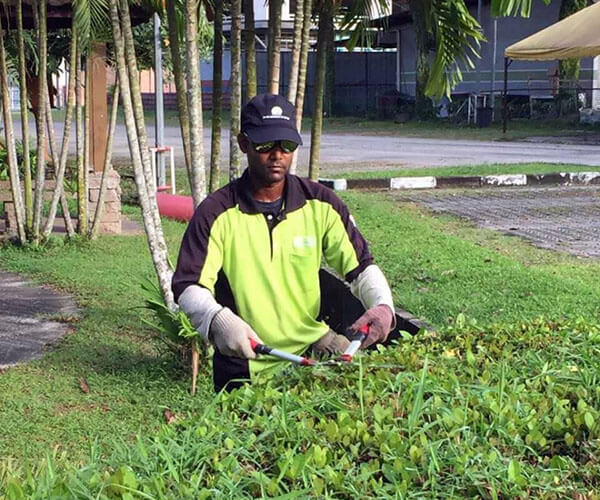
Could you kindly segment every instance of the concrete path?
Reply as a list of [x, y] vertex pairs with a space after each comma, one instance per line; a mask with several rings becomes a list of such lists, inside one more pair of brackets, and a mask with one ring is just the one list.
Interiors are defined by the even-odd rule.
[[45, 347], [59, 339], [68, 332], [68, 323], [64, 321], [56, 321], [59, 317], [68, 318], [78, 315], [78, 310], [73, 299], [67, 295], [53, 291], [49, 288], [36, 285], [15, 274], [0, 271], [0, 369], [25, 361], [41, 357]]

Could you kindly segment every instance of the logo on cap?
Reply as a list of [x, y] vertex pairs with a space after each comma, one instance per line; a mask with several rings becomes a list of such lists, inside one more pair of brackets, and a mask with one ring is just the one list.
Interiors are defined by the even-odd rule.
[[289, 121], [290, 117], [283, 115], [283, 109], [279, 106], [273, 106], [270, 111], [270, 114], [261, 116], [264, 119], [284, 119]]

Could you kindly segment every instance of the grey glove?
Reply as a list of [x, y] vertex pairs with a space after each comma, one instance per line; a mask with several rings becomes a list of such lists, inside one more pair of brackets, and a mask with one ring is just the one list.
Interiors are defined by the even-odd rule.
[[235, 357], [245, 359], [255, 359], [256, 355], [251, 346], [249, 339], [251, 338], [257, 342], [262, 343], [259, 337], [247, 323], [228, 308], [225, 307], [215, 315], [211, 323], [209, 333], [209, 339], [220, 353], [226, 356]]
[[312, 350], [315, 356], [321, 358], [343, 353], [349, 345], [350, 341], [345, 336], [338, 334], [332, 330], [329, 330], [328, 332], [312, 345]]
[[350, 328], [357, 331], [365, 324], [369, 325], [369, 333], [367, 338], [360, 348], [365, 348], [375, 343], [384, 342], [393, 326], [395, 320], [395, 316], [392, 310], [388, 305], [380, 304], [367, 310]]

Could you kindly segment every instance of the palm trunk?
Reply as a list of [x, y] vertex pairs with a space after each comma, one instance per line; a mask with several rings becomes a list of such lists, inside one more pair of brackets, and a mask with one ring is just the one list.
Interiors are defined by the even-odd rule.
[[180, 127], [182, 138], [185, 161], [189, 184], [191, 189], [192, 183], [192, 179], [191, 175], [192, 167], [190, 152], [191, 151], [190, 140], [190, 132], [189, 117], [186, 96], [187, 93], [186, 88], [184, 71], [182, 66], [180, 41], [177, 26], [176, 2], [170, 0], [167, 4], [168, 28], [171, 54], [176, 92], [177, 104]]
[[[295, 100], [296, 114], [296, 125], [299, 132], [301, 131], [304, 104], [306, 80], [310, 39], [310, 35], [312, 7], [313, 0], [304, 0], [304, 6], [302, 32], [302, 42], [300, 54], [298, 81]], [[297, 170], [298, 151], [295, 151], [290, 170], [291, 173], [295, 174]]]
[[209, 191], [214, 192], [219, 186], [220, 155], [221, 139], [222, 87], [222, 78], [223, 70], [222, 66], [223, 50], [223, 6], [222, 2], [215, 3], [214, 26], [214, 46], [213, 69], [212, 121], [211, 142], [211, 159], [210, 168]]
[[[130, 97], [132, 104], [134, 116], [134, 123], [137, 133], [137, 144], [141, 160], [141, 166], [146, 185], [146, 193], [151, 209], [149, 213], [153, 218], [154, 231], [157, 237], [157, 243], [166, 266], [167, 251], [162, 228], [162, 224], [156, 200], [156, 180], [152, 170], [147, 135], [144, 118], [144, 112], [141, 94], [139, 72], [137, 66], [132, 27], [127, 0], [120, 0], [121, 35], [124, 46], [126, 67], [129, 76], [127, 80], [130, 90]], [[169, 285], [168, 291], [171, 302], [173, 300]], [[164, 279], [164, 276], [159, 275], [159, 279]], [[120, 91], [123, 95], [123, 87]]]
[[269, 58], [268, 65], [269, 69], [268, 76], [268, 92], [272, 94], [279, 94], [280, 66], [281, 32], [282, 0], [269, 0], [269, 33], [268, 48]]
[[26, 243], [27, 239], [25, 228], [25, 214], [21, 192], [21, 188], [17, 160], [16, 145], [12, 120], [9, 91], [5, 49], [4, 44], [4, 31], [0, 23], [0, 74], [1, 88], [2, 108], [4, 123], [4, 128], [10, 177], [10, 183], [17, 224], [17, 234], [20, 244]]
[[418, 118], [425, 119], [431, 117], [433, 109], [429, 98], [425, 93], [426, 86], [429, 79], [430, 68], [428, 44], [429, 36], [426, 27], [426, 16], [425, 7], [421, 0], [410, 0], [410, 9], [413, 20], [413, 24], [415, 32], [416, 52], [416, 73], [415, 114]]
[[38, 75], [40, 84], [39, 87], [38, 100], [39, 108], [36, 122], [37, 136], [37, 152], [36, 177], [33, 228], [33, 241], [35, 245], [39, 244], [45, 179], [46, 135], [45, 130], [46, 126], [45, 113], [45, 102], [47, 98], [46, 85], [41, 84], [47, 80], [47, 27], [46, 12], [47, 6], [45, 1], [41, 1], [39, 5], [38, 29], [39, 65]]
[[198, 28], [198, 0], [185, 0], [186, 21], [185, 25], [186, 47], [187, 89], [187, 101], [190, 120], [190, 131], [192, 178], [192, 196], [196, 208], [206, 196], [206, 183], [204, 165], [203, 126], [201, 85], [197, 36]]
[[23, 157], [25, 206], [26, 222], [27, 231], [31, 231], [33, 220], [33, 199], [31, 169], [30, 158], [29, 139], [28, 122], [26, 65], [23, 32], [22, 7], [22, 0], [17, 0], [17, 36], [19, 67], [20, 109], [21, 115]]
[[303, 10], [304, 6], [303, 0], [296, 0], [296, 7], [294, 21], [294, 28], [292, 54], [289, 76], [289, 83], [287, 97], [288, 101], [295, 102], [297, 93], [300, 61], [300, 57], [302, 46], [302, 32], [304, 16]]
[[78, 223], [77, 230], [80, 235], [82, 222], [81, 215], [87, 200], [87, 195], [81, 187], [84, 177], [85, 162], [84, 157], [84, 148], [83, 109], [83, 105], [85, 105], [85, 96], [83, 104], [81, 97], [82, 88], [81, 75], [82, 71], [81, 66], [81, 39], [77, 45], [76, 78], [76, 154], [77, 176], [77, 191]]
[[117, 116], [119, 96], [119, 86], [117, 81], [113, 90], [112, 101], [111, 117], [109, 125], [108, 136], [106, 147], [105, 162], [103, 168], [100, 185], [99, 194], [92, 224], [89, 234], [89, 238], [93, 240], [97, 237], [103, 215], [104, 203], [107, 181], [107, 173], [111, 168], [114, 135], [116, 127]]
[[130, 77], [125, 57], [125, 44], [121, 30], [117, 0], [110, 0], [110, 9], [111, 21], [118, 72], [118, 78], [131, 156], [134, 169], [134, 174], [142, 211], [142, 216], [150, 252], [157, 275], [162, 294], [166, 304], [172, 310], [176, 309], [170, 285], [171, 283], [172, 273], [168, 265], [166, 247], [161, 226], [156, 227], [156, 220], [160, 222], [154, 190], [148, 188], [146, 180], [146, 170], [150, 165], [143, 165], [143, 158], [141, 154], [137, 131], [136, 119], [132, 101]]
[[[50, 100], [46, 100], [46, 110], [45, 108], [48, 134], [50, 144], [51, 156], [52, 161], [55, 171], [55, 187], [52, 201], [60, 199], [63, 212], [63, 216], [68, 236], [71, 237], [75, 234], [73, 227], [63, 186], [64, 174], [66, 163], [66, 149], [68, 146], [68, 130], [65, 125], [62, 148], [59, 156], [54, 130], [54, 125], [51, 110]], [[56, 204], [54, 207], [54, 212], [52, 212], [52, 203], [51, 205], [51, 212], [46, 220], [42, 233], [43, 238], [47, 238], [51, 234], [54, 222], [56, 211]], [[66, 139], [67, 143], [65, 143], [65, 135]]]
[[333, 116], [333, 105], [335, 98], [335, 35], [334, 16], [332, 15], [328, 20], [328, 30], [327, 28], [328, 38], [325, 49], [327, 54], [325, 91], [324, 104], [325, 116]]
[[[51, 203], [49, 214], [43, 229], [43, 237], [47, 238], [51, 233], [55, 218], [59, 200], [61, 201], [66, 228], [69, 237], [73, 236], [74, 232], [72, 223], [66, 202], [63, 185], [68, 153], [68, 145], [73, 114], [73, 109], [75, 97], [75, 88], [77, 65], [77, 34], [75, 28], [73, 27], [70, 51], [68, 89], [64, 127], [63, 137], [60, 158], [57, 163], [54, 159], [56, 174], [56, 184]], [[47, 115], [51, 143], [54, 141], [53, 136], [54, 127], [52, 121], [52, 116], [50, 111]]]
[[241, 160], [241, 153], [237, 140], [240, 129], [241, 91], [241, 0], [232, 0], [231, 5], [231, 36], [230, 40], [231, 52], [231, 75], [230, 79], [231, 99], [230, 148], [229, 179], [232, 180], [240, 176]]
[[81, 176], [78, 176], [78, 199], [80, 200], [79, 207], [79, 235], [87, 235], [88, 231], [88, 199], [89, 195], [88, 184], [88, 179], [90, 167], [90, 144], [91, 140], [90, 119], [91, 93], [91, 81], [90, 58], [86, 56], [84, 99], [84, 126], [83, 149], [83, 168], [80, 172]]
[[[253, 0], [244, 0], [243, 5], [245, 29], [244, 28], [245, 42], [246, 81], [246, 100], [248, 101], [257, 95], [257, 79], [256, 56], [255, 29], [254, 8], [254, 4]], [[217, 36], [215, 28], [215, 41]]]
[[309, 172], [309, 178], [314, 181], [318, 180], [319, 172], [319, 159], [322, 128], [323, 104], [325, 85], [327, 54], [327, 41], [329, 37], [328, 31], [330, 24], [328, 19], [332, 14], [332, 0], [325, 0], [319, 15], [319, 28], [317, 48], [317, 67], [314, 91], [314, 98], [313, 115], [311, 133], [311, 142]]

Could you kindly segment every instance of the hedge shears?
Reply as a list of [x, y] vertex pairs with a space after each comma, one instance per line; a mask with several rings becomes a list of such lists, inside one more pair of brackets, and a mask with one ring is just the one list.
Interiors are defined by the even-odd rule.
[[252, 339], [249, 339], [253, 351], [257, 354], [265, 354], [273, 356], [283, 360], [304, 366], [329, 365], [336, 365], [342, 363], [348, 363], [352, 362], [354, 356], [361, 346], [367, 337], [369, 332], [369, 325], [365, 324], [358, 331], [351, 329], [346, 329], [346, 337], [351, 341], [347, 348], [338, 358], [324, 361], [319, 361], [302, 356], [300, 356], [259, 343]]

